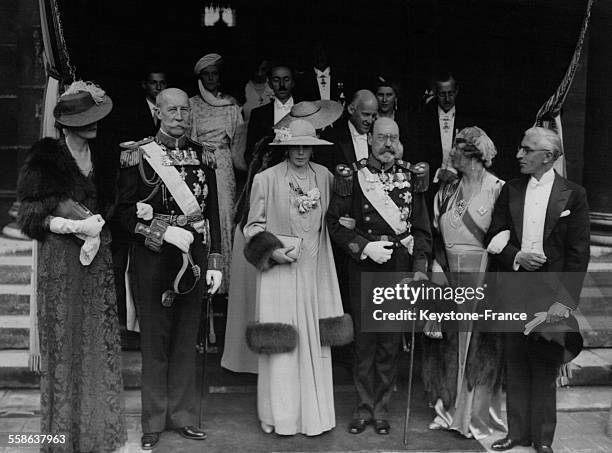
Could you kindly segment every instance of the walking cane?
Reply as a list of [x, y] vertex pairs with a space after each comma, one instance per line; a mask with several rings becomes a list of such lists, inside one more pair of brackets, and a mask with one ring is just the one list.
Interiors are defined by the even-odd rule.
[[204, 388], [206, 384], [206, 369], [207, 361], [208, 339], [208, 316], [211, 306], [212, 295], [206, 289], [205, 296], [205, 308], [201, 309], [201, 314], [198, 335], [198, 340], [196, 346], [195, 345], [197, 351], [202, 357], [202, 367], [201, 384], [199, 390], [198, 428], [202, 429], [202, 401], [204, 392]]
[[408, 442], [408, 428], [410, 415], [411, 397], [412, 386], [413, 376], [414, 354], [415, 342], [415, 333], [416, 319], [413, 319], [411, 327], [411, 336], [409, 349], [410, 355], [409, 371], [409, 375], [407, 395], [405, 418], [404, 429], [404, 435], [403, 442], [406, 446]]

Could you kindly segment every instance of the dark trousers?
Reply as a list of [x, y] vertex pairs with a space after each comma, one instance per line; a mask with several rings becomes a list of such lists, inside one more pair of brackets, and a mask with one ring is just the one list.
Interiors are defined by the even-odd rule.
[[197, 236], [192, 246], [192, 256], [202, 270], [202, 277], [196, 288], [187, 295], [178, 295], [171, 307], [164, 307], [161, 303], [162, 293], [172, 287], [172, 282], [179, 269], [178, 265], [181, 255], [178, 249], [168, 244], [164, 244], [160, 253], [153, 252], [141, 245], [136, 245], [134, 249], [134, 266], [139, 320], [141, 333], [142, 369], [141, 394], [142, 404], [142, 429], [144, 433], [157, 432], [197, 424], [198, 410], [196, 375], [196, 345], [204, 292], [206, 267], [205, 263], [206, 251], [201, 242], [201, 238]]
[[125, 274], [127, 266], [128, 254], [130, 246], [121, 242], [117, 242], [112, 241], [111, 246], [116, 292], [117, 308], [120, 326], [125, 329], [126, 323], [126, 305]]
[[404, 250], [396, 250], [390, 260], [381, 266], [368, 259], [358, 263], [351, 259], [348, 264], [348, 271], [350, 286], [350, 295], [352, 316], [355, 324], [355, 362], [353, 376], [358, 398], [357, 406], [354, 412], [354, 418], [371, 419], [388, 419], [388, 405], [396, 382], [398, 366], [399, 354], [401, 349], [402, 333], [389, 333], [361, 332], [361, 272], [408, 272], [411, 268], [411, 259]]
[[534, 445], [552, 445], [556, 424], [556, 377], [561, 363], [547, 359], [538, 353], [539, 344], [533, 335], [526, 336], [521, 333], [507, 333], [505, 337], [505, 361], [507, 380], [507, 396], [508, 436], [514, 439], [522, 439], [532, 441]]

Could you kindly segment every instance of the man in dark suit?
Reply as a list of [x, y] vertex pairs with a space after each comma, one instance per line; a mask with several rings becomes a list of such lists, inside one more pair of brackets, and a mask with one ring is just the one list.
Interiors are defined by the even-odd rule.
[[258, 141], [266, 136], [273, 135], [273, 129], [275, 124], [286, 115], [290, 112], [291, 108], [294, 104], [293, 91], [295, 84], [293, 69], [289, 65], [281, 63], [273, 63], [270, 67], [268, 77], [268, 82], [274, 92], [274, 100], [266, 105], [253, 109], [250, 118], [247, 131], [247, 137], [245, 155], [245, 159], [248, 165], [253, 158], [254, 148]]
[[[540, 327], [554, 328], [564, 321], [577, 306], [589, 258], [589, 212], [585, 190], [555, 173], [553, 167], [555, 160], [562, 154], [560, 137], [554, 132], [540, 127], [534, 127], [526, 131], [516, 156], [523, 176], [506, 183], [496, 203], [487, 241], [490, 253], [495, 253], [500, 270], [504, 272], [499, 290], [500, 310], [527, 313], [528, 317], [539, 312], [545, 313], [545, 322]], [[562, 358], [559, 352], [560, 345], [547, 340], [538, 332], [526, 335], [513, 329], [515, 333], [507, 333], [505, 339], [505, 355], [507, 379], [508, 436], [491, 444], [494, 451], [504, 451], [520, 445], [534, 445], [538, 453], [550, 453], [556, 424], [556, 398], [555, 381]]]
[[437, 102], [430, 102], [417, 117], [417, 142], [415, 157], [415, 162], [428, 162], [430, 169], [430, 188], [427, 196], [430, 215], [433, 211], [432, 206], [433, 198], [439, 187], [439, 183], [456, 178], [456, 173], [450, 161], [450, 152], [456, 132], [464, 127], [471, 126], [466, 121], [462, 113], [458, 117], [457, 112], [456, 101], [459, 91], [458, 85], [452, 74], [446, 72], [437, 74], [434, 78], [433, 83], [434, 98]]
[[335, 144], [330, 149], [316, 155], [312, 160], [327, 167], [333, 173], [337, 165], [342, 164], [349, 165], [368, 157], [369, 151], [368, 135], [377, 116], [378, 110], [378, 102], [376, 97], [370, 90], [358, 90], [347, 108], [348, 120], [339, 119], [333, 128], [324, 130], [321, 137]]
[[154, 136], [157, 132], [159, 128], [159, 121], [155, 113], [155, 104], [157, 95], [162, 91], [168, 87], [166, 73], [159, 69], [149, 69], [141, 82], [141, 87], [146, 97], [138, 102], [136, 106], [136, 112], [130, 131], [133, 134], [135, 129], [137, 134], [130, 137], [141, 137]]
[[315, 43], [313, 50], [313, 65], [309, 67], [299, 76], [296, 93], [302, 100], [333, 100], [345, 104], [346, 96], [345, 76], [336, 65], [332, 65], [329, 60], [328, 54], [322, 42], [319, 41]]

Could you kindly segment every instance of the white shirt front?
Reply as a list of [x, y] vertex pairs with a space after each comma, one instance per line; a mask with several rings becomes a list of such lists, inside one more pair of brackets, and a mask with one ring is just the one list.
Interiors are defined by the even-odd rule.
[[294, 100], [291, 96], [284, 104], [275, 98], [274, 101], [274, 124], [278, 123], [280, 120], [290, 113], [290, 111], [294, 104]]
[[438, 115], [440, 132], [442, 153], [442, 169], [453, 169], [450, 159], [450, 154], [453, 144], [454, 127], [456, 110], [454, 106], [447, 112], [444, 112], [438, 105]]
[[526, 191], [524, 204], [523, 223], [523, 231], [521, 241], [521, 251], [526, 252], [532, 252], [544, 254], [543, 247], [543, 240], [545, 221], [548, 204], [555, 176], [553, 168], [543, 174], [539, 181], [533, 176], [529, 180]]
[[330, 67], [328, 66], [323, 72], [316, 68], [313, 68], [315, 72], [316, 77], [319, 90], [320, 98], [322, 100], [330, 100], [331, 94], [330, 85], [331, 87], [331, 82]]
[[348, 125], [355, 151], [356, 159], [358, 161], [365, 158], [368, 158], [369, 153], [368, 148], [368, 139], [367, 134], [360, 134], [349, 120]]
[[153, 118], [155, 122], [157, 118], [156, 119], [155, 111], [156, 113], [156, 108], [155, 104], [151, 102], [147, 97], [146, 100], [146, 101], [150, 110], [152, 118]]

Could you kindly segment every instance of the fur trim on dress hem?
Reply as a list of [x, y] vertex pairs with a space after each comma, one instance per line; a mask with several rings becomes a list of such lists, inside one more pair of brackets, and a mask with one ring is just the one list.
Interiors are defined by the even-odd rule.
[[273, 234], [267, 231], [263, 231], [253, 236], [244, 248], [244, 255], [248, 262], [255, 266], [260, 271], [264, 271], [270, 268], [276, 264], [271, 258], [273, 253], [275, 250], [283, 247], [282, 242]]
[[246, 331], [246, 338], [247, 344], [250, 350], [258, 354], [273, 354], [291, 352], [297, 347], [297, 339], [298, 333], [296, 329], [293, 325], [281, 323], [248, 323]]
[[345, 314], [337, 317], [319, 319], [319, 328], [321, 345], [326, 346], [342, 346], [348, 344], [353, 341], [354, 333], [353, 322], [351, 317], [349, 314]]

